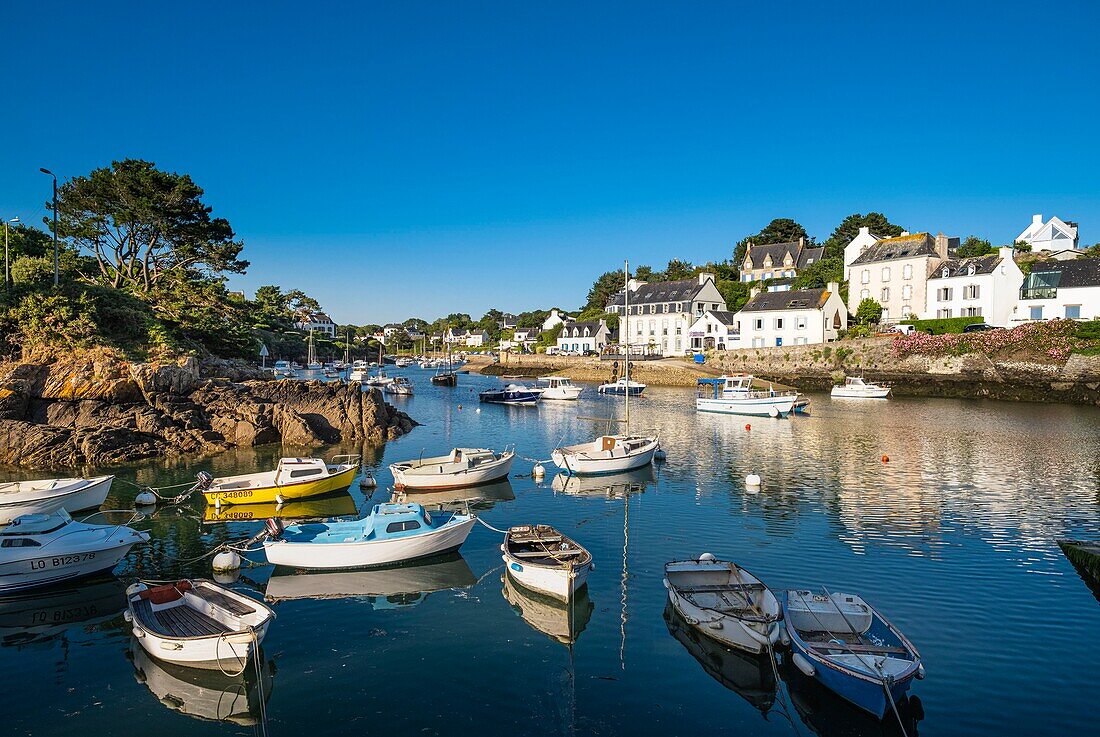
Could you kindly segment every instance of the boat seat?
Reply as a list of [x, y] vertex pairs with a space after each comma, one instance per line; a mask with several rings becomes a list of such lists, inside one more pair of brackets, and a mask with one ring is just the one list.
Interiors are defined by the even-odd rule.
[[527, 543], [559, 543], [563, 540], [561, 536], [551, 536], [541, 537], [530, 535], [518, 536], [520, 535], [514, 535], [509, 538], [510, 543], [524, 544]]
[[740, 592], [743, 591], [762, 591], [766, 587], [761, 583], [748, 583], [744, 584], [720, 584], [675, 586], [674, 588], [678, 591], [685, 594], [706, 593]]
[[238, 616], [245, 616], [256, 612], [255, 608], [226, 595], [220, 592], [203, 587], [199, 596]]
[[820, 649], [829, 650], [841, 650], [846, 652], [876, 654], [909, 654], [906, 649], [898, 647], [887, 646], [867, 645], [851, 643], [839, 644], [829, 642], [825, 643], [813, 642], [808, 642], [807, 645], [811, 648], [816, 650]]
[[559, 557], [578, 556], [583, 555], [583, 551], [570, 549], [561, 551], [548, 551], [509, 552], [511, 556], [516, 558]]
[[188, 606], [181, 605], [153, 612], [152, 605], [146, 600], [140, 600], [134, 603], [135, 614], [140, 622], [159, 634], [180, 638], [202, 637], [232, 632], [228, 627]]

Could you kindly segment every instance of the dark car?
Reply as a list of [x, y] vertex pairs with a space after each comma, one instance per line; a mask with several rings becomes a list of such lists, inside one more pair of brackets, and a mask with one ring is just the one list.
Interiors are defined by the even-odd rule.
[[964, 326], [962, 333], [971, 333], [992, 330], [996, 329], [996, 327], [987, 323], [975, 323]]

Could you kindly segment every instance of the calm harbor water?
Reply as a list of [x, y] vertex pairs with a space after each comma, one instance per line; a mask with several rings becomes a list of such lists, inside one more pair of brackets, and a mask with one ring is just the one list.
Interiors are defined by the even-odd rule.
[[[532, 522], [553, 523], [591, 549], [596, 562], [587, 597], [566, 611], [503, 583], [498, 534], [479, 526], [456, 557], [391, 571], [290, 575], [263, 565], [244, 569], [237, 587], [273, 601], [277, 617], [264, 644], [262, 672], [235, 679], [158, 664], [134, 646], [122, 616], [124, 584], [134, 579], [209, 575], [209, 559], [187, 563], [223, 540], [249, 537], [274, 510], [233, 507], [204, 515], [201, 498], [136, 526], [153, 531], [152, 543], [134, 550], [114, 578], [0, 602], [0, 706], [7, 735], [109, 734], [132, 730], [158, 735], [301, 734], [497, 735], [652, 734], [852, 735], [902, 734], [895, 722], [875, 723], [781, 667], [778, 685], [770, 669], [702, 641], [666, 611], [662, 564], [708, 551], [738, 561], [777, 590], [798, 586], [858, 592], [890, 617], [919, 647], [928, 671], [904, 712], [908, 735], [1095, 734], [1093, 695], [1100, 686], [1100, 604], [1056, 547], [1058, 537], [1100, 537], [1100, 409], [1084, 407], [927, 399], [856, 402], [813, 396], [813, 415], [784, 421], [695, 414], [690, 390], [652, 388], [632, 406], [632, 426], [659, 428], [669, 461], [651, 471], [593, 480], [531, 479], [529, 461], [517, 462], [511, 482], [457, 494], [426, 496], [424, 504], [448, 504], [455, 497], [482, 496], [473, 506], [495, 527]], [[547, 403], [536, 408], [478, 407], [476, 392], [498, 380], [465, 374], [456, 389], [430, 387], [427, 372], [409, 368], [418, 395], [392, 399], [423, 425], [404, 438], [364, 452], [380, 488], [278, 510], [285, 516], [342, 514], [390, 498], [388, 462], [463, 446], [515, 446], [521, 456], [544, 459], [560, 441], [581, 441], [601, 427], [583, 418], [621, 412], [621, 401], [586, 392], [579, 403]], [[268, 468], [281, 452], [267, 447], [201, 459], [115, 469], [121, 479], [157, 486], [187, 481], [203, 468], [224, 475]], [[107, 507], [129, 508], [135, 489], [117, 482]], [[764, 477], [760, 492], [747, 491], [742, 480], [751, 471]]]

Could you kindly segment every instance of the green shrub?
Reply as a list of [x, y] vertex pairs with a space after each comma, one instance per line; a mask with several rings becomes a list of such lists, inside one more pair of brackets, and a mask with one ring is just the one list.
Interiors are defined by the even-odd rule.
[[919, 331], [937, 335], [962, 333], [965, 326], [976, 323], [984, 323], [984, 317], [970, 317], [944, 318], [921, 320], [903, 320], [902, 324], [912, 325]]

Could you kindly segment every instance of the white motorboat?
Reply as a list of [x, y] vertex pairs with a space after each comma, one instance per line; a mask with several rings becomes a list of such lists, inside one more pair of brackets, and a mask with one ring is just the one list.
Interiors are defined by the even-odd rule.
[[348, 375], [348, 379], [349, 383], [358, 383], [362, 384], [367, 383], [369, 386], [369, 371], [364, 367], [360, 367], [358, 368], [352, 368]]
[[421, 489], [447, 489], [474, 486], [507, 477], [515, 456], [514, 451], [509, 450], [499, 453], [489, 449], [455, 448], [448, 455], [435, 457], [421, 458], [391, 464], [389, 468], [393, 474], [396, 488], [412, 490]]
[[648, 385], [634, 381], [625, 377], [618, 378], [618, 380], [600, 385], [597, 390], [601, 394], [640, 396]]
[[831, 397], [836, 398], [887, 398], [891, 392], [891, 386], [865, 381], [862, 377], [846, 377], [843, 385], [832, 386]]
[[580, 395], [583, 391], [583, 387], [574, 385], [568, 377], [549, 376], [538, 380], [539, 383], [544, 383], [547, 385], [542, 394], [542, 399], [547, 400], [569, 401], [577, 400]]
[[777, 640], [780, 632], [781, 606], [772, 592], [757, 578], [733, 562], [717, 560], [712, 554], [705, 553], [696, 560], [669, 562], [665, 567], [664, 583], [669, 592], [670, 602], [689, 624], [705, 635], [726, 645], [757, 654], [767, 651]]
[[659, 446], [659, 439], [654, 436], [617, 434], [600, 436], [593, 441], [554, 449], [551, 453], [551, 458], [556, 465], [571, 474], [582, 475], [595, 475], [616, 473], [642, 467], [651, 463], [654, 455]]
[[398, 376], [383, 385], [382, 390], [385, 394], [410, 396], [414, 393], [412, 384], [406, 377]]
[[474, 515], [445, 512], [429, 513], [418, 503], [401, 504], [385, 503], [375, 505], [369, 515], [359, 520], [317, 522], [283, 527], [278, 520], [269, 520], [269, 537], [262, 543], [269, 563], [293, 568], [316, 569], [364, 568], [402, 563], [454, 551], [464, 543], [476, 521]]
[[122, 525], [94, 525], [74, 521], [63, 508], [48, 515], [36, 514], [20, 516], [0, 530], [0, 595], [58, 583], [113, 569], [135, 544], [148, 541], [149, 535]]
[[384, 369], [380, 368], [378, 372], [374, 375], [369, 375], [369, 372], [364, 372], [364, 376], [363, 383], [369, 386], [384, 387], [394, 381], [394, 378], [388, 376]]
[[73, 513], [83, 510], [97, 508], [103, 503], [111, 488], [115, 476], [102, 476], [88, 479], [76, 478], [49, 479], [0, 483], [0, 525], [8, 524], [17, 517], [28, 514], [51, 514], [60, 509]]
[[589, 551], [551, 526], [545, 525], [524, 525], [511, 527], [506, 534], [501, 548], [507, 573], [520, 585], [526, 588], [564, 602], [569, 602], [577, 592], [586, 586], [588, 575], [592, 567], [592, 557]]
[[750, 375], [737, 375], [714, 378], [699, 378], [696, 402], [696, 411], [755, 416], [785, 417], [792, 413], [801, 396], [795, 391], [754, 390], [752, 386], [754, 377]]
[[193, 667], [243, 671], [265, 637], [274, 612], [261, 602], [205, 579], [195, 579], [155, 586], [142, 582], [135, 583], [127, 589], [128, 607], [127, 618], [140, 645], [153, 658]]

